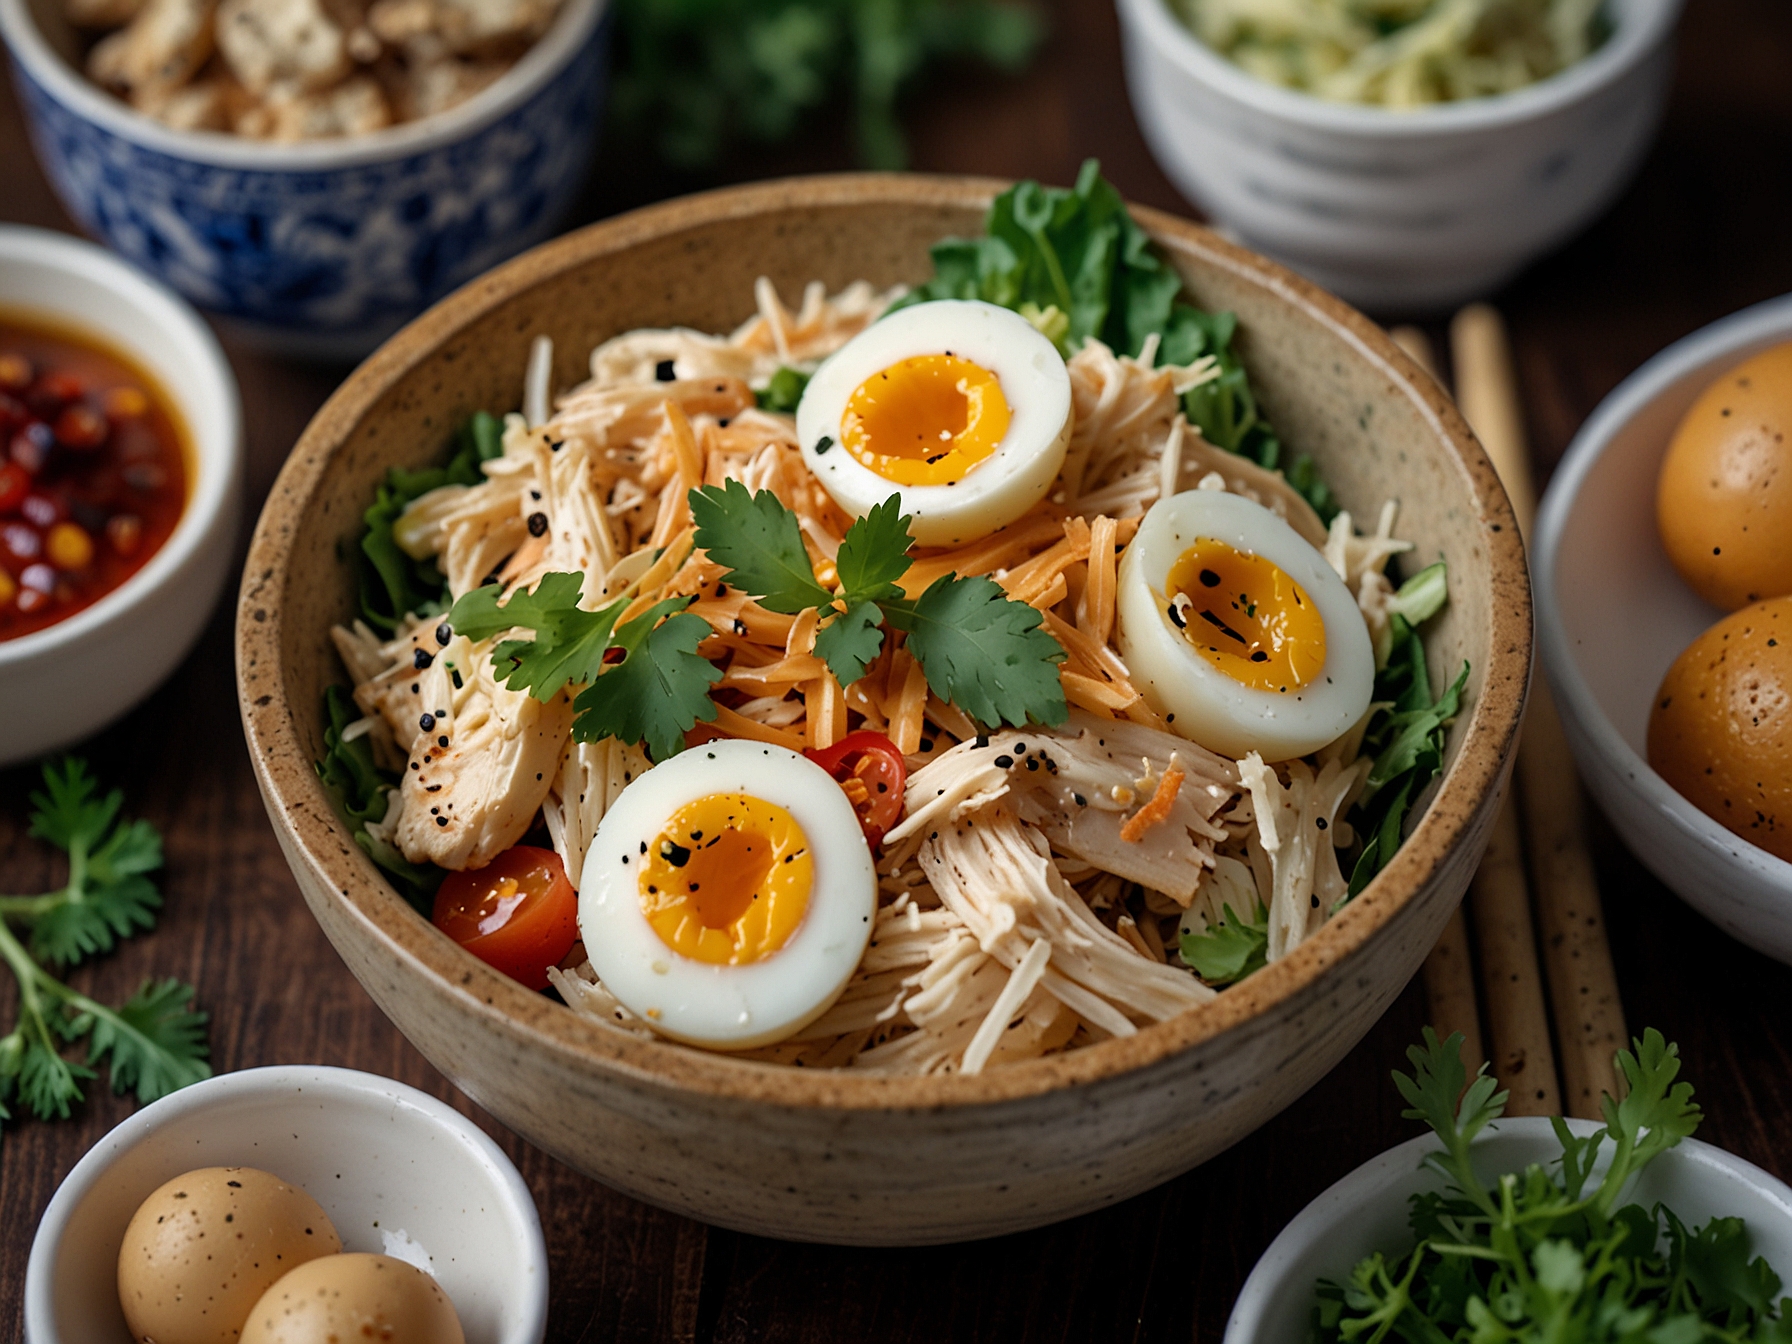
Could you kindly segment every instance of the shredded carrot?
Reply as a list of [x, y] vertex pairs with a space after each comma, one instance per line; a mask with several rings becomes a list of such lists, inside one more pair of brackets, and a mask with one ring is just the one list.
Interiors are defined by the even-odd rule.
[[1167, 819], [1185, 777], [1182, 770], [1172, 765], [1164, 771], [1150, 800], [1125, 822], [1120, 831], [1121, 840], [1131, 843], [1139, 841], [1149, 829]]
[[1115, 519], [1100, 515], [1090, 525], [1091, 539], [1089, 552], [1088, 575], [1077, 623], [1079, 628], [1097, 643], [1106, 643], [1113, 629], [1117, 584], [1116, 547], [1115, 542], [1116, 528]]

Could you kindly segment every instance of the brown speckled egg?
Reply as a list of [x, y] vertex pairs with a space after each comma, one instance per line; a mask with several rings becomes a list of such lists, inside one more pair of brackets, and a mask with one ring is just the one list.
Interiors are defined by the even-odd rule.
[[1728, 611], [1759, 600], [1792, 593], [1792, 342], [1763, 351], [1723, 375], [1703, 393], [1681, 421], [1662, 464], [1657, 485], [1657, 523], [1663, 546], [1683, 578], [1702, 598]]
[[283, 1274], [308, 1261], [340, 1252], [341, 1240], [324, 1211], [307, 1193], [266, 1172], [250, 1168], [213, 1167], [189, 1172], [162, 1185], [142, 1203], [127, 1228], [118, 1261], [118, 1293], [133, 1339], [146, 1344], [235, 1344], [254, 1304]]
[[1721, 620], [1692, 643], [1677, 659], [1663, 680], [1652, 707], [1647, 736], [1648, 763], [1692, 804], [1736, 834], [1783, 859], [1792, 860], [1792, 596], [1788, 596], [1757, 603]]
[[268, 1290], [254, 1306], [242, 1335], [242, 1344], [338, 1344], [366, 1340], [390, 1344], [464, 1344], [464, 1334], [450, 1300], [430, 1275], [394, 1257], [356, 1252], [316, 1259], [290, 1272]]

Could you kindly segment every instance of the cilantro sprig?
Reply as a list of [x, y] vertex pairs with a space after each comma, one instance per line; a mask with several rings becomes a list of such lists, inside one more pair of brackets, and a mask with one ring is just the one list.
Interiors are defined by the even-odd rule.
[[[12, 1118], [9, 1103], [21, 1103], [40, 1118], [66, 1117], [84, 1097], [83, 1085], [105, 1064], [114, 1091], [132, 1090], [147, 1103], [209, 1075], [204, 1013], [192, 1009], [195, 990], [175, 979], [149, 980], [122, 1006], [106, 1006], [63, 983], [44, 967], [72, 965], [112, 950], [120, 940], [152, 927], [162, 899], [147, 875], [162, 866], [161, 839], [149, 822], [120, 820], [121, 792], [102, 795], [82, 761], [72, 758], [43, 766], [44, 790], [33, 794], [29, 834], [66, 852], [70, 876], [62, 889], [35, 896], [0, 896], [0, 955], [18, 984], [18, 1006], [13, 1029], [0, 1039], [0, 1119]], [[65, 1046], [86, 1040], [84, 1059], [66, 1058]], [[14, 929], [24, 927], [28, 943]]]
[[505, 684], [545, 702], [570, 685], [583, 686], [573, 701], [575, 740], [596, 741], [610, 736], [645, 744], [655, 760], [663, 760], [683, 749], [685, 732], [699, 722], [711, 721], [717, 712], [708, 690], [722, 673], [695, 650], [710, 628], [701, 618], [684, 611], [692, 598], [667, 599], [618, 624], [632, 600], [626, 595], [593, 612], [578, 607], [584, 577], [579, 573], [548, 573], [532, 591], [517, 592], [501, 607], [496, 584], [476, 589], [457, 600], [448, 619], [456, 632], [476, 641], [517, 628], [532, 631], [531, 638], [505, 639], [493, 649], [493, 665]]
[[898, 584], [910, 566], [911, 533], [894, 494], [849, 527], [836, 558], [837, 592], [817, 582], [795, 516], [770, 491], [752, 492], [736, 480], [690, 492], [697, 545], [730, 570], [724, 580], [774, 611], [793, 615], [814, 607], [829, 617], [816, 633], [815, 652], [844, 687], [858, 680], [882, 649], [884, 624], [903, 633], [933, 692], [985, 725], [1061, 724], [1069, 716], [1056, 667], [1066, 656], [1034, 607], [1009, 599], [997, 583], [982, 576], [943, 575], [911, 600]]
[[[1670, 1209], [1621, 1203], [1639, 1171], [1695, 1131], [1702, 1117], [1688, 1083], [1678, 1080], [1678, 1049], [1651, 1029], [1616, 1058], [1628, 1088], [1622, 1101], [1603, 1098], [1604, 1126], [1581, 1137], [1558, 1118], [1553, 1123], [1562, 1151], [1552, 1171], [1540, 1164], [1484, 1182], [1471, 1159], [1473, 1138], [1502, 1115], [1506, 1098], [1484, 1066], [1472, 1081], [1461, 1063], [1459, 1034], [1443, 1042], [1427, 1027], [1423, 1046], [1408, 1050], [1414, 1073], [1392, 1075], [1409, 1108], [1402, 1114], [1427, 1123], [1443, 1144], [1423, 1161], [1444, 1180], [1444, 1190], [1412, 1195], [1410, 1222], [1417, 1244], [1408, 1254], [1377, 1253], [1359, 1262], [1346, 1284], [1320, 1283], [1315, 1335], [1321, 1344], [1377, 1344], [1392, 1337], [1414, 1344], [1512, 1344], [1548, 1341], [1583, 1344], [1781, 1344], [1792, 1339], [1792, 1300], [1779, 1300], [1781, 1279], [1760, 1257], [1752, 1258], [1743, 1220], [1720, 1217], [1691, 1230]], [[1601, 1174], [1597, 1163], [1609, 1140], [1610, 1162]]]

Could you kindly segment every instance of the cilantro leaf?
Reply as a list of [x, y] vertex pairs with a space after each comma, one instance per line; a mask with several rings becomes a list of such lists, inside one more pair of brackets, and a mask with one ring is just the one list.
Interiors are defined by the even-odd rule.
[[727, 583], [753, 596], [764, 608], [783, 614], [796, 614], [811, 608], [828, 609], [835, 596], [817, 582], [795, 514], [783, 505], [771, 491], [750, 492], [741, 482], [731, 479], [722, 486], [699, 487], [690, 492], [689, 502], [696, 529], [695, 541], [713, 561], [729, 568]]
[[1068, 711], [1056, 666], [1066, 658], [1063, 649], [1043, 627], [1040, 613], [1024, 603], [1009, 600], [998, 584], [983, 576], [962, 578], [949, 574], [937, 579], [917, 600], [885, 602], [884, 611], [891, 624], [908, 633], [908, 649], [916, 657], [933, 692], [986, 726], [1004, 722], [1018, 727], [1031, 720], [1049, 727], [1066, 722]]
[[1229, 905], [1224, 905], [1220, 922], [1199, 933], [1183, 933], [1180, 938], [1180, 957], [1184, 964], [1192, 967], [1204, 981], [1213, 986], [1227, 985], [1245, 978], [1267, 964], [1267, 910], [1259, 904], [1248, 920], [1240, 918]]
[[162, 865], [161, 837], [146, 820], [117, 823], [123, 793], [115, 790], [103, 798], [96, 796], [97, 786], [80, 760], [72, 758], [43, 768], [44, 790], [31, 795], [35, 808], [28, 832], [67, 851], [71, 871], [66, 888], [34, 903], [31, 949], [34, 956], [54, 964], [74, 963], [87, 956], [110, 951], [118, 939], [152, 927], [162, 898], [145, 875]]
[[493, 652], [493, 665], [510, 689], [529, 692], [537, 700], [547, 701], [567, 685], [593, 682], [601, 673], [615, 624], [629, 603], [622, 597], [593, 613], [579, 608], [584, 574], [553, 572], [543, 575], [533, 590], [514, 592], [507, 603], [500, 607], [498, 585], [487, 585], [467, 593], [456, 601], [448, 617], [454, 631], [476, 642], [517, 627], [533, 631], [533, 640], [503, 640]]
[[109, 1055], [110, 1080], [115, 1093], [134, 1088], [139, 1101], [150, 1102], [211, 1075], [204, 1029], [209, 1015], [191, 1008], [196, 990], [170, 977], [159, 982], [150, 979], [120, 1008], [113, 1010], [81, 996], [74, 996], [74, 1005], [92, 1018], [88, 1062], [97, 1063]]
[[903, 596], [897, 582], [910, 567], [909, 550], [912, 543], [908, 517], [901, 514], [901, 495], [893, 494], [851, 525], [842, 541], [835, 562], [844, 601], [849, 605], [865, 602], [879, 602]]
[[1616, 1061], [1628, 1087], [1621, 1103], [1606, 1095], [1601, 1101], [1607, 1132], [1617, 1144], [1611, 1166], [1593, 1199], [1602, 1212], [1609, 1212], [1628, 1179], [1660, 1154], [1694, 1132], [1703, 1116], [1700, 1107], [1693, 1101], [1691, 1084], [1674, 1082], [1679, 1070], [1678, 1046], [1666, 1042], [1659, 1031], [1651, 1028], [1627, 1050], [1618, 1051]]
[[717, 710], [708, 690], [722, 672], [695, 650], [711, 629], [704, 619], [682, 610], [693, 600], [687, 597], [661, 601], [615, 630], [614, 646], [623, 650], [623, 660], [604, 671], [575, 700], [574, 738], [587, 742], [614, 736], [626, 742], [643, 742], [655, 761], [664, 761], [684, 748], [684, 734], [698, 722], [713, 721]]
[[73, 1105], [85, 1099], [81, 1083], [96, 1077], [95, 1071], [85, 1065], [65, 1059], [47, 1039], [34, 1036], [26, 1037], [17, 1082], [19, 1099], [40, 1119], [67, 1118]]
[[1474, 1081], [1468, 1082], [1461, 1054], [1464, 1037], [1458, 1032], [1441, 1042], [1430, 1026], [1423, 1028], [1423, 1045], [1408, 1048], [1407, 1055], [1415, 1070], [1411, 1076], [1395, 1071], [1391, 1077], [1408, 1106], [1402, 1117], [1424, 1121], [1444, 1144], [1445, 1153], [1428, 1155], [1426, 1163], [1437, 1168], [1460, 1192], [1491, 1213], [1494, 1202], [1474, 1171], [1468, 1155], [1469, 1144], [1485, 1126], [1500, 1117], [1509, 1094], [1500, 1090], [1484, 1062]]
[[881, 626], [883, 614], [875, 602], [859, 602], [818, 630], [814, 646], [815, 655], [823, 660], [843, 688], [863, 677], [868, 665], [876, 659], [882, 647], [883, 637]]

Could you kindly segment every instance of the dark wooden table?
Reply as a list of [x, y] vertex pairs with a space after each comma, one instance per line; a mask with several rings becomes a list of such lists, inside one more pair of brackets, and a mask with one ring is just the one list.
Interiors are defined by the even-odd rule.
[[[100, 997], [120, 1001], [147, 975], [178, 975], [199, 985], [217, 1069], [312, 1061], [377, 1071], [419, 1086], [475, 1115], [518, 1163], [538, 1202], [551, 1251], [553, 1341], [1219, 1340], [1235, 1293], [1265, 1244], [1304, 1203], [1359, 1162], [1413, 1133], [1386, 1079], [1424, 1019], [1416, 984], [1341, 1065], [1285, 1114], [1208, 1166], [1112, 1209], [1049, 1229], [985, 1243], [911, 1251], [833, 1249], [780, 1243], [705, 1227], [615, 1194], [508, 1135], [456, 1093], [387, 1022], [339, 962], [306, 912], [262, 811], [237, 723], [231, 664], [232, 601], [225, 601], [184, 667], [147, 704], [85, 748], [99, 774], [166, 835], [168, 906], [157, 931], [71, 978]], [[1636, 183], [1602, 222], [1497, 296], [1513, 330], [1539, 467], [1552, 466], [1596, 401], [1655, 350], [1716, 317], [1792, 288], [1792, 8], [1783, 0], [1691, 0], [1681, 31], [1679, 72], [1664, 132]], [[1628, 1020], [1678, 1039], [1709, 1117], [1701, 1135], [1792, 1178], [1792, 971], [1740, 947], [1670, 897], [1596, 821], [1594, 842]], [[910, 100], [915, 167], [1068, 181], [1091, 154], [1131, 199], [1192, 214], [1147, 156], [1124, 93], [1115, 20], [1106, 0], [1060, 0], [1049, 45], [1024, 77], [950, 70]], [[67, 1122], [12, 1121], [0, 1143], [0, 1333], [17, 1333], [26, 1257], [40, 1212], [75, 1161], [133, 1105], [99, 1090]], [[292, 441], [344, 371], [287, 365], [232, 347], [247, 414], [250, 502], [258, 506]], [[0, 771], [0, 892], [34, 892], [63, 880], [46, 850], [23, 836], [33, 770]], [[0, 97], [0, 218], [68, 229], [31, 156], [12, 97]], [[607, 148], [583, 208], [590, 218], [709, 183], [669, 178], [638, 158]], [[852, 165], [839, 137], [729, 161], [729, 180]], [[0, 714], [30, 713], [0, 685]]]

